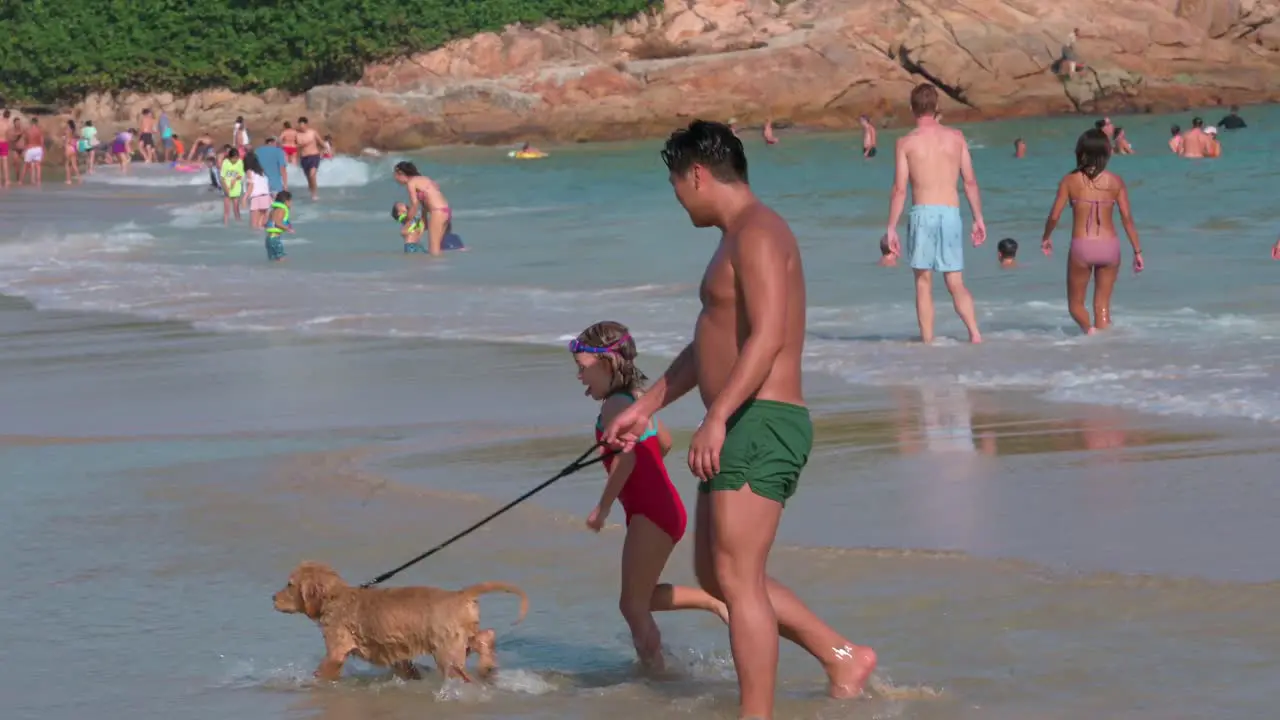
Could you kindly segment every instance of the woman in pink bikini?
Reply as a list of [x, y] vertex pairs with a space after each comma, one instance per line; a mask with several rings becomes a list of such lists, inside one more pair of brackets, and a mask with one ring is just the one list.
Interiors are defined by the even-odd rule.
[[410, 200], [407, 220], [411, 223], [421, 210], [422, 219], [428, 231], [428, 250], [431, 255], [436, 256], [441, 254], [444, 239], [451, 229], [451, 210], [437, 183], [430, 178], [421, 174], [412, 162], [402, 161], [394, 167], [394, 177], [397, 182], [406, 186]]
[[[1042, 244], [1045, 256], [1052, 255], [1053, 247], [1051, 236], [1067, 204], [1073, 207], [1073, 230], [1068, 260], [1067, 287], [1069, 313], [1086, 334], [1094, 334], [1097, 329], [1106, 329], [1111, 326], [1111, 298], [1121, 263], [1121, 248], [1113, 220], [1113, 208], [1117, 208], [1134, 253], [1132, 266], [1135, 273], [1142, 272], [1144, 265], [1138, 234], [1131, 215], [1126, 185], [1119, 176], [1105, 169], [1111, 154], [1111, 142], [1101, 130], [1089, 129], [1079, 139], [1076, 146], [1077, 167], [1060, 181], [1055, 201], [1046, 221]], [[1084, 302], [1091, 276], [1095, 282], [1092, 323]]]

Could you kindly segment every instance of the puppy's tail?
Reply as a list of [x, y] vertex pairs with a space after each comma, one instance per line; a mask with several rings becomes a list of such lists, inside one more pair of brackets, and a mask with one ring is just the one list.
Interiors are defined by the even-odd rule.
[[465, 588], [458, 592], [472, 597], [495, 592], [502, 592], [517, 595], [520, 599], [520, 605], [519, 614], [515, 624], [520, 623], [525, 618], [528, 608], [528, 598], [524, 591], [516, 585], [498, 581], [494, 581], [476, 584]]

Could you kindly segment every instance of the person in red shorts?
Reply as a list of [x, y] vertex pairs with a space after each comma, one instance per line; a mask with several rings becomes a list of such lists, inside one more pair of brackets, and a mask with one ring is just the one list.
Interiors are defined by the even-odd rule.
[[[673, 441], [662, 422], [655, 420], [649, 429], [636, 443], [634, 452], [607, 457], [604, 462], [609, 476], [599, 502], [585, 524], [596, 533], [602, 529], [615, 501], [621, 501], [627, 523], [622, 556], [621, 612], [629, 625], [639, 660], [646, 670], [657, 671], [664, 669], [660, 633], [652, 612], [693, 609], [714, 612], [727, 623], [727, 606], [701, 589], [658, 583], [668, 559], [685, 532], [687, 521], [686, 509], [667, 472], [664, 459]], [[627, 327], [615, 322], [600, 322], [589, 327], [568, 345], [587, 395], [603, 404], [595, 426], [596, 440], [602, 440], [603, 427], [644, 393], [645, 375], [635, 366], [636, 346]]]

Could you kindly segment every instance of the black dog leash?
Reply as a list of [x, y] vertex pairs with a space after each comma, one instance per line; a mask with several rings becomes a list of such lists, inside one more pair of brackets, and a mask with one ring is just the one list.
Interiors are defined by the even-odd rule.
[[603, 442], [598, 442], [576, 460], [554, 476], [540, 484], [468, 528], [433, 548], [421, 554], [398, 567], [382, 574], [360, 586], [362, 588], [369, 588], [385, 581], [442, 550], [473, 532], [554, 483], [591, 465], [602, 462], [616, 453], [610, 452], [604, 453], [593, 459], [586, 459], [603, 446]]

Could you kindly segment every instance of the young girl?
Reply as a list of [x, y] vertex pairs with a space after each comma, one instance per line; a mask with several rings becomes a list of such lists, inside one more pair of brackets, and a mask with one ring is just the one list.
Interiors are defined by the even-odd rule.
[[[1076, 146], [1077, 167], [1060, 180], [1056, 198], [1046, 221], [1042, 243], [1043, 252], [1047, 256], [1053, 252], [1052, 234], [1067, 204], [1073, 207], [1073, 228], [1068, 260], [1067, 282], [1068, 310], [1084, 333], [1091, 334], [1111, 326], [1111, 298], [1122, 260], [1120, 243], [1113, 219], [1113, 208], [1118, 210], [1134, 254], [1132, 265], [1135, 274], [1145, 269], [1138, 234], [1131, 214], [1126, 184], [1119, 176], [1105, 170], [1112, 151], [1111, 142], [1101, 130], [1089, 129], [1079, 139]], [[1094, 316], [1092, 322], [1084, 300], [1091, 277], [1095, 282], [1093, 301]]]
[[[655, 611], [698, 609], [713, 612], [727, 622], [727, 606], [702, 590], [659, 583], [660, 576], [673, 549], [685, 532], [687, 518], [684, 504], [668, 476], [663, 459], [671, 447], [671, 438], [665, 426], [655, 420], [654, 425], [637, 443], [633, 452], [606, 459], [607, 481], [598, 504], [585, 521], [589, 529], [601, 531], [616, 499], [622, 502], [627, 527], [622, 556], [621, 611], [629, 626], [639, 659], [646, 669], [662, 670], [661, 634], [651, 614]], [[642, 393], [646, 377], [635, 365], [636, 348], [627, 327], [615, 322], [602, 322], [585, 329], [569, 346], [587, 395], [603, 403], [594, 430], [599, 441], [603, 428]]]
[[236, 147], [237, 151], [241, 157], [245, 156], [249, 148], [250, 140], [243, 116], [238, 116], [235, 121], [233, 132], [233, 140], [232, 145]]
[[73, 173], [77, 182], [81, 180], [78, 164], [78, 154], [81, 150], [80, 140], [79, 140], [75, 121], [67, 120], [67, 130], [64, 136], [64, 167], [66, 176], [65, 183], [71, 185]]
[[332, 144], [332, 135], [325, 135], [323, 139], [322, 150], [322, 158], [326, 160], [332, 160], [334, 156]]
[[272, 203], [272, 197], [265, 172], [255, 152], [251, 150], [244, 158], [246, 181], [245, 195], [248, 199], [250, 214], [250, 224], [252, 229], [265, 229], [267, 216]]
[[237, 150], [232, 147], [227, 153], [219, 168], [224, 196], [224, 226], [229, 224], [230, 217], [233, 213], [236, 221], [241, 220], [241, 208], [244, 185], [245, 170], [244, 165]]

